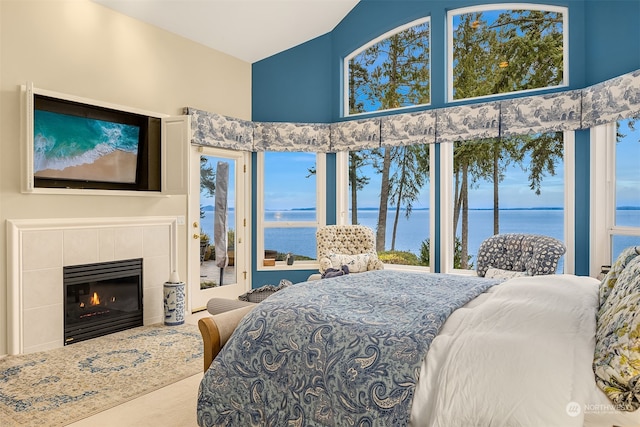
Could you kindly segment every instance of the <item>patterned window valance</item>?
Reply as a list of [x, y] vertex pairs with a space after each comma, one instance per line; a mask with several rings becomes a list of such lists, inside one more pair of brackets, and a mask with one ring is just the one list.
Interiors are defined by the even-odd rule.
[[330, 124], [276, 123], [254, 123], [254, 151], [276, 151], [299, 152], [328, 152], [330, 149]]
[[434, 110], [411, 113], [406, 113], [383, 117], [381, 123], [381, 146], [399, 146], [434, 143], [436, 139], [436, 115]]
[[253, 123], [249, 121], [233, 118], [188, 107], [184, 109], [186, 113], [191, 116], [192, 144], [197, 145], [231, 149], [239, 151], [253, 151]]
[[583, 100], [582, 107], [583, 115], [582, 120], [583, 122], [582, 127], [587, 128], [632, 117], [638, 117], [640, 114], [640, 70], [635, 71], [603, 82], [587, 88], [583, 90]]
[[436, 110], [436, 142], [451, 142], [475, 139], [481, 139], [499, 137], [500, 106], [498, 102], [486, 103], [460, 106]]
[[345, 121], [327, 124], [254, 123], [189, 108], [185, 109], [187, 114], [192, 115], [192, 144], [213, 146], [244, 151], [291, 151], [334, 152], [377, 148], [381, 146], [395, 146], [416, 144], [450, 142], [513, 135], [583, 129], [632, 117], [640, 117], [640, 69], [632, 72], [583, 89], [540, 95], [386, 116], [370, 119]]
[[378, 118], [371, 119], [348, 121], [333, 123], [331, 125], [331, 152], [379, 148], [380, 146], [380, 136], [381, 132], [380, 125], [381, 120]]
[[561, 131], [576, 130], [581, 128], [581, 108], [582, 90], [572, 91], [505, 100], [500, 102], [501, 111], [500, 116], [500, 136], [519, 135]]

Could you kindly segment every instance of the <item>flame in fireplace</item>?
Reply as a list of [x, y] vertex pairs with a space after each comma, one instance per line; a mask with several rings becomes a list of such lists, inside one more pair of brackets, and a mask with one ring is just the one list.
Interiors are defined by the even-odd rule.
[[90, 299], [90, 304], [95, 306], [100, 304], [100, 299], [97, 293], [98, 292], [94, 292], [92, 297]]

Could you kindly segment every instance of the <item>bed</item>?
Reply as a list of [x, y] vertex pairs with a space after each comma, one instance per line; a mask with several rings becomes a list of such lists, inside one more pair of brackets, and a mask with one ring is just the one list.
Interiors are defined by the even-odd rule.
[[504, 280], [464, 276], [379, 270], [293, 285], [275, 294], [259, 304], [200, 320], [205, 346], [205, 372], [198, 394], [197, 415], [199, 426], [405, 426], [624, 426], [640, 427], [639, 342], [640, 327], [635, 313], [640, 294], [640, 247], [628, 249], [618, 260], [602, 283], [592, 278], [569, 275], [528, 276]]

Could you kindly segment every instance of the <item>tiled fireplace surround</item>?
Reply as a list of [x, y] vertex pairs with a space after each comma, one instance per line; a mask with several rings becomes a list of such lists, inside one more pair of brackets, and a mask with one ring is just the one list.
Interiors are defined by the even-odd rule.
[[63, 312], [63, 266], [137, 258], [143, 258], [143, 321], [145, 325], [162, 322], [164, 317], [163, 286], [176, 266], [177, 240], [177, 225], [175, 217], [137, 217], [131, 218], [54, 219], [7, 220], [8, 254], [8, 354], [29, 353], [63, 346], [64, 327]]

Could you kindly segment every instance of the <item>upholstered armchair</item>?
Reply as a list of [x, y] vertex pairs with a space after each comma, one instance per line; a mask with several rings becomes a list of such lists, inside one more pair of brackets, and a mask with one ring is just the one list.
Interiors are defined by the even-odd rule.
[[489, 269], [502, 273], [506, 278], [510, 274], [505, 272], [520, 273], [515, 275], [539, 275], [556, 274], [559, 259], [566, 251], [565, 245], [560, 241], [552, 237], [542, 235], [530, 234], [507, 233], [494, 235], [481, 242], [477, 256], [477, 276], [485, 277]]
[[368, 227], [360, 225], [327, 225], [319, 228], [316, 233], [317, 243], [317, 258], [320, 265], [319, 271], [321, 275], [329, 268], [341, 269], [342, 265], [347, 265], [350, 273], [384, 269], [383, 263], [377, 256], [374, 231]]

